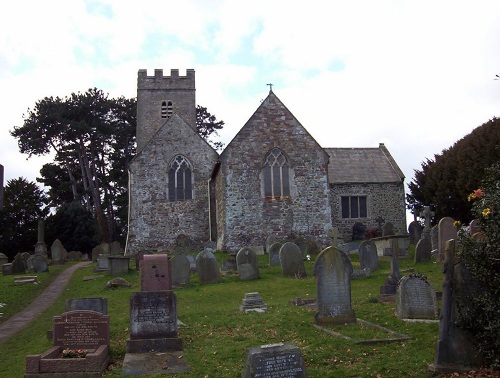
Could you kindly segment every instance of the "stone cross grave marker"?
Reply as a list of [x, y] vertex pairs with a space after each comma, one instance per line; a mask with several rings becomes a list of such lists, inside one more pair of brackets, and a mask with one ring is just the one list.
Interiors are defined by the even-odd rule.
[[236, 258], [238, 274], [241, 281], [258, 279], [260, 277], [258, 265], [257, 256], [253, 249], [248, 247], [244, 247], [237, 253]]
[[435, 290], [426, 278], [426, 277], [420, 274], [410, 274], [412, 275], [402, 277], [398, 285], [395, 302], [395, 316], [401, 319], [437, 319], [438, 315], [438, 310]]
[[318, 311], [315, 316], [315, 322], [319, 324], [335, 324], [356, 323], [356, 318], [351, 303], [351, 275], [353, 271], [352, 265], [348, 256], [342, 251], [334, 247], [328, 247], [319, 254], [314, 265], [314, 273], [317, 279], [317, 301]]
[[332, 240], [332, 246], [337, 247], [338, 247], [339, 239], [342, 239], [342, 235], [339, 231], [338, 227], [332, 227], [329, 233], [329, 236]]
[[242, 374], [242, 378], [263, 378], [267, 377], [300, 378], [306, 378], [306, 373], [300, 349], [292, 344], [284, 343], [264, 345], [258, 347], [251, 347], [247, 349], [246, 360], [244, 370]]
[[300, 278], [306, 277], [306, 273], [301, 251], [297, 245], [291, 242], [286, 242], [281, 248], [279, 253], [279, 257], [283, 272], [285, 276]]
[[172, 282], [169, 262], [167, 254], [154, 254], [152, 255], [144, 255], [141, 267], [140, 273], [141, 291], [158, 291], [171, 290], [172, 286]]
[[369, 240], [366, 240], [361, 243], [358, 249], [360, 266], [361, 270], [368, 268], [372, 272], [379, 269], [379, 261], [378, 257], [377, 248], [374, 242]]

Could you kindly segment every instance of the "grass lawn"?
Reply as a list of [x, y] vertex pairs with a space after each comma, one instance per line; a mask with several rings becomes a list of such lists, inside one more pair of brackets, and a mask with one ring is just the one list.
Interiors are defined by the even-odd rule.
[[[374, 273], [370, 278], [352, 280], [352, 303], [357, 317], [411, 337], [406, 341], [383, 344], [356, 344], [351, 341], [333, 336], [313, 326], [314, 311], [304, 306], [296, 307], [289, 302], [295, 298], [316, 298], [316, 281], [312, 275], [313, 261], [306, 262], [307, 279], [283, 278], [280, 267], [268, 267], [268, 255], [259, 256], [260, 280], [239, 281], [237, 277], [225, 277], [219, 284], [199, 285], [197, 274], [191, 274], [191, 286], [176, 290], [178, 318], [188, 327], [178, 329], [184, 345], [184, 357], [190, 367], [190, 372], [169, 376], [176, 377], [241, 377], [248, 347], [281, 342], [292, 343], [301, 349], [308, 376], [312, 378], [343, 377], [428, 377], [427, 365], [433, 361], [438, 332], [438, 324], [406, 323], [394, 317], [394, 303], [383, 303], [376, 300], [379, 290], [389, 272], [389, 259], [381, 258], [381, 270]], [[129, 337], [129, 300], [132, 292], [140, 291], [138, 271], [134, 270], [122, 277], [131, 282], [132, 288], [106, 288], [106, 283], [113, 277], [93, 272], [94, 266], [77, 270], [68, 286], [57, 302], [23, 330], [0, 346], [0, 377], [23, 377], [25, 369], [25, 357], [29, 354], [39, 354], [52, 346], [45, 333], [52, 327], [52, 317], [63, 312], [65, 299], [80, 297], [103, 297], [108, 299], [108, 311], [111, 323], [111, 347], [112, 363], [105, 377], [120, 377], [126, 341]], [[411, 270], [426, 275], [436, 290], [441, 290], [443, 276], [440, 265], [435, 263], [414, 264], [413, 258], [400, 260], [402, 276]], [[265, 314], [241, 313], [239, 307], [246, 292], [259, 292], [269, 309]], [[351, 327], [345, 331], [356, 339], [387, 337], [365, 327]], [[0, 293], [25, 290], [12, 286], [13, 276], [0, 277]], [[25, 304], [31, 300], [34, 294], [21, 291], [0, 300], [8, 303], [15, 298]], [[358, 266], [358, 255], [352, 255], [353, 265]], [[219, 261], [228, 257], [224, 254], [217, 253]], [[95, 276], [92, 280], [82, 280], [86, 276]], [[49, 275], [56, 274], [52, 266]], [[335, 332], [343, 332], [337, 326]], [[39, 274], [43, 282], [46, 277]]]

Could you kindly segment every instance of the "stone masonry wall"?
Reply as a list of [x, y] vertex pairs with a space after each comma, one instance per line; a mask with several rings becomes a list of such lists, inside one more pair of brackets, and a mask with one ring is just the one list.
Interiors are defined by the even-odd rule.
[[[229, 252], [235, 252], [244, 246], [253, 245], [263, 245], [268, 234], [274, 234], [281, 238], [285, 238], [291, 234], [313, 236], [321, 243], [327, 245], [327, 231], [331, 228], [331, 218], [327, 180], [327, 166], [328, 156], [272, 92], [221, 155], [221, 167], [219, 174], [224, 193], [225, 216], [218, 221], [224, 223], [218, 226], [223, 231], [218, 234], [218, 246]], [[290, 166], [291, 194], [289, 198], [273, 199], [264, 197], [261, 170], [267, 153], [274, 147], [280, 148], [287, 158]]]
[[[405, 204], [404, 184], [402, 183], [382, 183], [360, 184], [336, 184], [331, 187], [330, 192], [333, 226], [337, 226], [345, 240], [351, 240], [352, 234], [352, 228], [355, 222], [361, 222], [369, 229], [377, 228], [377, 222], [374, 220], [380, 216], [387, 222], [391, 222], [394, 226], [395, 234], [402, 234], [407, 233], [406, 221]], [[367, 195], [367, 218], [341, 218], [341, 197], [346, 195], [355, 196]]]

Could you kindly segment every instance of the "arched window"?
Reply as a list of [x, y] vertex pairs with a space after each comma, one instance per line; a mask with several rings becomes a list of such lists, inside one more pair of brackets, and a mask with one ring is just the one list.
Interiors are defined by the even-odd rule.
[[168, 197], [169, 201], [179, 201], [191, 199], [193, 198], [193, 178], [191, 165], [187, 159], [180, 155], [177, 155], [170, 164], [168, 175]]
[[161, 118], [168, 118], [172, 115], [173, 111], [173, 106], [171, 101], [163, 101], [161, 105]]
[[269, 197], [281, 197], [290, 196], [290, 189], [289, 166], [286, 158], [279, 148], [273, 148], [267, 155], [263, 167], [264, 196]]

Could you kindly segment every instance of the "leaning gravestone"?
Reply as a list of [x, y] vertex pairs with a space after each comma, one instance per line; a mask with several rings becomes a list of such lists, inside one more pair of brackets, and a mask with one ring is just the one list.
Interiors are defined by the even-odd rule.
[[175, 255], [168, 261], [171, 267], [172, 279], [172, 285], [175, 287], [180, 287], [185, 286], [189, 284], [191, 270], [190, 267], [190, 261], [186, 255]]
[[319, 254], [314, 265], [314, 273], [317, 279], [317, 301], [318, 311], [315, 316], [315, 322], [319, 324], [337, 324], [356, 323], [356, 318], [351, 303], [351, 275], [353, 271], [352, 265], [348, 256], [342, 251], [334, 247], [328, 247]]
[[204, 250], [199, 253], [196, 257], [196, 266], [198, 274], [200, 279], [200, 283], [204, 284], [213, 283], [220, 281], [221, 275], [218, 263], [216, 258], [214, 254], [208, 250]]
[[260, 277], [259, 272], [257, 256], [253, 249], [248, 247], [244, 247], [237, 253], [236, 258], [238, 274], [241, 281], [258, 279]]
[[50, 251], [51, 249], [51, 264], [53, 265], [60, 264], [64, 263], [64, 261], [67, 257], [68, 253], [59, 239], [56, 239], [51, 246]]
[[395, 316], [401, 319], [437, 319], [438, 315], [438, 310], [435, 290], [429, 282], [426, 277], [420, 274], [409, 274], [411, 275], [402, 277], [398, 285], [395, 302]]
[[268, 250], [269, 258], [269, 265], [272, 266], [276, 265], [280, 265], [279, 252], [283, 244], [279, 242], [275, 242], [270, 246]]
[[47, 256], [43, 253], [36, 253], [36, 254], [32, 256], [32, 269], [34, 273], [39, 273], [48, 272], [49, 270], [48, 264], [49, 264]]
[[377, 248], [374, 242], [367, 240], [369, 241], [363, 241], [358, 248], [360, 267], [361, 270], [368, 268], [372, 272], [379, 269], [379, 261], [378, 257]]
[[414, 220], [410, 223], [408, 227], [408, 231], [410, 239], [410, 244], [415, 244], [421, 239], [422, 233], [422, 228], [419, 222]]
[[247, 349], [246, 360], [244, 370], [242, 374], [242, 378], [263, 378], [267, 377], [271, 378], [275, 377], [290, 378], [306, 378], [306, 373], [300, 349], [292, 344], [284, 343], [264, 345], [258, 347], [251, 347]]
[[445, 255], [445, 244], [448, 240], [457, 238], [457, 229], [454, 225], [455, 220], [450, 217], [444, 217], [439, 221], [438, 226], [438, 253], [436, 257], [439, 262], [444, 261]]
[[7, 264], [8, 262], [8, 256], [2, 253], [0, 253], [0, 266], [4, 264]]
[[299, 278], [303, 278], [307, 277], [304, 264], [302, 257], [302, 253], [298, 246], [291, 242], [287, 242], [280, 248], [279, 257], [282, 268], [283, 274], [286, 276]]

